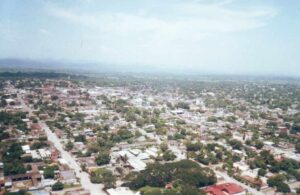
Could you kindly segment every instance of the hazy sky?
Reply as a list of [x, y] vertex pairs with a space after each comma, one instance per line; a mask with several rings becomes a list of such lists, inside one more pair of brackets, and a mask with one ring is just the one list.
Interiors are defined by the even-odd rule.
[[85, 62], [99, 62], [119, 65], [124, 67], [153, 68], [165, 70], [171, 69], [181, 71], [219, 73], [232, 73], [300, 75], [300, 0], [225, 0], [221, 1], [203, 0], [194, 1], [189, 0], [65, 0], [0, 0], [0, 58], [13, 57], [22, 58], [67, 60]]

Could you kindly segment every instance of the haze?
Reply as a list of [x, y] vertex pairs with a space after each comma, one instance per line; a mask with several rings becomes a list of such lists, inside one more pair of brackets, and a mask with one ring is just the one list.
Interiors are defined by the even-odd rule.
[[[70, 62], [109, 64], [113, 65], [119, 69], [129, 71], [138, 69], [145, 72], [151, 70], [176, 72], [188, 72], [226, 74], [264, 74], [300, 76], [300, 62], [300, 1], [296, 0], [283, 1], [261, 0], [222, 1], [156, 0], [133, 0], [123, 1], [119, 0], [103, 1], [84, 0], [70, 1], [45, 1], [1, 0], [0, 5], [0, 58], [10, 58], [40, 60], [52, 60]], [[99, 64], [99, 69], [103, 68]]]

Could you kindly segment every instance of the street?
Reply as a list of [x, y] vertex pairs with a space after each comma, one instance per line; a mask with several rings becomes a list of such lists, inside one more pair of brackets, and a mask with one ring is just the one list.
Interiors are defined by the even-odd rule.
[[[59, 138], [52, 132], [48, 126], [44, 121], [40, 121], [39, 123], [40, 125], [47, 135], [48, 140], [53, 143], [56, 148], [60, 151], [61, 155], [61, 157], [67, 161], [69, 166], [69, 167], [75, 171], [76, 175], [80, 180], [81, 186], [88, 190], [89, 190], [91, 195], [106, 195], [106, 193], [102, 190], [104, 186], [103, 184], [95, 184], [91, 183], [88, 173], [81, 171], [81, 167], [80, 166], [76, 161], [74, 157], [68, 152], [66, 151], [61, 143]], [[29, 112], [29, 115], [32, 115], [32, 110], [23, 100], [23, 98], [20, 98], [20, 101], [24, 109], [24, 110]]]
[[79, 177], [81, 185], [90, 191], [91, 195], [106, 195], [106, 193], [101, 189], [104, 187], [103, 184], [95, 184], [91, 183], [88, 173], [81, 171], [81, 168], [76, 161], [73, 156], [71, 156], [68, 152], [64, 150], [64, 148], [59, 139], [49, 128], [44, 122], [41, 122], [40, 124], [41, 126], [45, 131], [47, 135], [49, 141], [51, 141], [54, 145], [61, 153], [62, 158], [66, 160], [67, 161], [70, 168], [74, 169], [75, 172], [77, 177]]

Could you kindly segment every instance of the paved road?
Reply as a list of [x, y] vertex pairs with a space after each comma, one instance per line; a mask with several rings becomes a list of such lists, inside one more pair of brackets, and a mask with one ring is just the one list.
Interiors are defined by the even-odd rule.
[[81, 172], [81, 168], [76, 161], [73, 156], [71, 156], [69, 152], [65, 151], [64, 148], [59, 139], [49, 128], [44, 122], [40, 122], [41, 127], [44, 129], [47, 135], [49, 141], [51, 141], [54, 145], [61, 153], [62, 158], [63, 158], [67, 161], [69, 166], [76, 172], [76, 176], [80, 178], [80, 182], [82, 186], [90, 191], [91, 195], [106, 195], [106, 193], [101, 189], [104, 187], [103, 184], [95, 184], [91, 183], [88, 173], [84, 172]]
[[[80, 182], [83, 187], [89, 190], [90, 190], [91, 195], [106, 195], [106, 193], [102, 190], [103, 186], [102, 184], [94, 184], [90, 182], [90, 180], [89, 175], [85, 172], [81, 172], [81, 168], [80, 167], [76, 161], [73, 156], [72, 156], [66, 151], [65, 151], [63, 146], [60, 141], [60, 140], [49, 128], [46, 124], [45, 122], [41, 121], [40, 124], [41, 126], [45, 131], [47, 135], [49, 141], [53, 142], [54, 146], [61, 152], [61, 156], [69, 163], [70, 168], [74, 169], [78, 178], [80, 178]], [[264, 195], [263, 193], [258, 191], [255, 189], [240, 182], [233, 178], [228, 176], [227, 173], [222, 172], [214, 170], [217, 174], [221, 175], [227, 182], [232, 182], [236, 183], [240, 185], [246, 189], [251, 193], [254, 195]], [[160, 136], [154, 136], [150, 134], [149, 134], [144, 130], [142, 129], [140, 130], [143, 135], [146, 135], [151, 138], [156, 140], [159, 144], [162, 142], [159, 137]], [[23, 100], [21, 100], [22, 105], [24, 106], [23, 108], [27, 110], [31, 115], [32, 111], [26, 104], [25, 104]]]
[[[104, 186], [102, 185], [104, 184], [95, 184], [91, 183], [88, 173], [81, 171], [81, 168], [74, 158], [70, 153], [66, 151], [61, 143], [59, 138], [52, 132], [48, 126], [44, 121], [40, 121], [39, 123], [46, 133], [49, 141], [51, 141], [54, 145], [61, 153], [62, 158], [66, 160], [68, 163], [69, 167], [75, 171], [77, 177], [79, 177], [81, 185], [86, 189], [89, 190], [91, 195], [106, 195], [106, 193], [102, 190]], [[32, 109], [24, 102], [22, 98], [20, 98], [20, 101], [22, 106], [24, 110], [29, 112], [29, 115], [32, 115]]]

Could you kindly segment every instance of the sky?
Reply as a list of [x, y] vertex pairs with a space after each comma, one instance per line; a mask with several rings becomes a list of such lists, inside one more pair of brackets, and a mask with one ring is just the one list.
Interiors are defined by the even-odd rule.
[[300, 0], [294, 0], [162, 0], [33, 0], [0, 0], [0, 58], [46, 59], [86, 63], [93, 62], [116, 65], [122, 69], [129, 69], [187, 72], [226, 74], [247, 74], [300, 75]]

